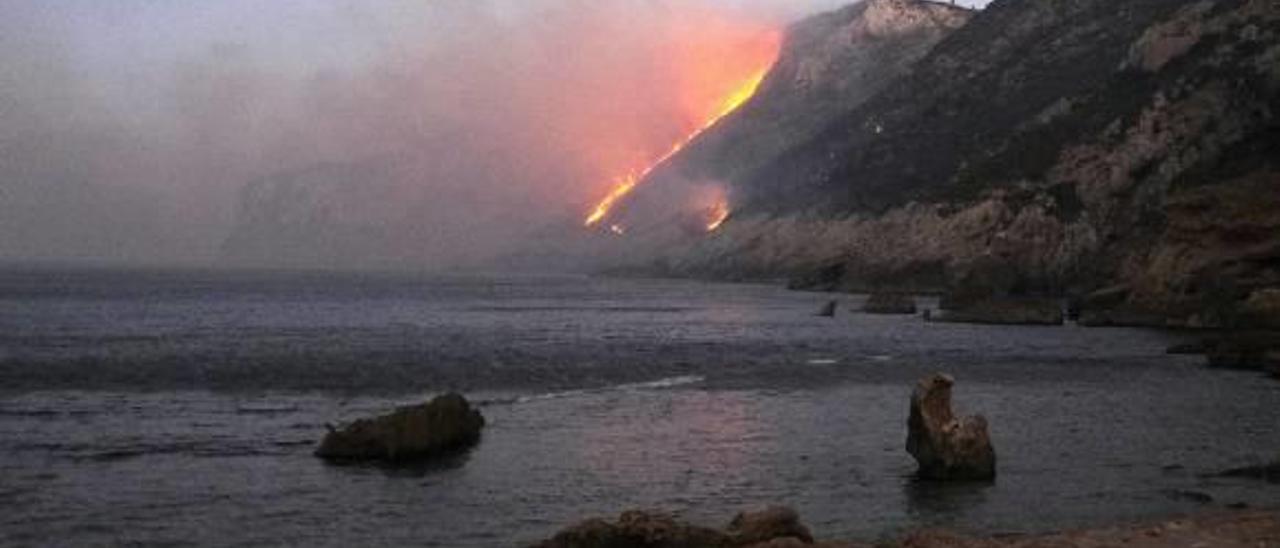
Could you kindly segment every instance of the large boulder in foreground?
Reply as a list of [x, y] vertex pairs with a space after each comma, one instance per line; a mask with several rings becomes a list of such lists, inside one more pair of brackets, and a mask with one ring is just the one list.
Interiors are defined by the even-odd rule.
[[897, 293], [875, 293], [869, 296], [862, 309], [864, 313], [890, 315], [914, 315], [917, 311], [917, 305], [914, 297], [910, 295]]
[[624, 512], [615, 523], [600, 519], [590, 519], [561, 531], [551, 538], [534, 546], [539, 548], [684, 548], [728, 546], [728, 536], [720, 531], [679, 522], [674, 517], [662, 513], [633, 510]]
[[989, 437], [986, 420], [981, 416], [955, 418], [951, 406], [951, 390], [955, 379], [943, 374], [935, 374], [918, 381], [911, 397], [907, 451], [918, 461], [920, 477], [933, 480], [991, 480], [996, 476], [996, 456]]
[[601, 519], [590, 519], [560, 531], [553, 537], [538, 544], [533, 548], [739, 548], [773, 546], [811, 546], [814, 541], [809, 531], [800, 521], [795, 511], [784, 507], [771, 507], [757, 512], [744, 512], [737, 515], [725, 530], [721, 530], [679, 522], [672, 516], [664, 513], [632, 510], [625, 512], [614, 522]]
[[315, 456], [332, 461], [381, 461], [394, 463], [419, 460], [451, 453], [471, 446], [478, 442], [485, 420], [460, 394], [447, 394], [435, 398], [428, 403], [400, 408], [389, 414], [370, 419], [360, 419], [339, 430], [331, 428], [315, 452]]

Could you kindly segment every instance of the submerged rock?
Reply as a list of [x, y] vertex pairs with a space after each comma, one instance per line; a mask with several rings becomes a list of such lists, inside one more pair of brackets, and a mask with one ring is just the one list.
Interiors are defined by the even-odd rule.
[[869, 297], [863, 307], [863, 312], [871, 314], [897, 314], [908, 315], [917, 313], [917, 306], [914, 297], [910, 295], [895, 293], [875, 293]]
[[939, 310], [929, 315], [927, 320], [937, 322], [986, 324], [993, 325], [1064, 325], [1065, 315], [1061, 303], [1055, 299], [991, 299], [972, 303], [956, 308]]
[[1205, 340], [1175, 344], [1168, 347], [1165, 353], [1176, 355], [1205, 355], [1216, 346], [1216, 341]]
[[932, 480], [990, 480], [996, 476], [996, 456], [989, 437], [986, 420], [981, 415], [956, 419], [951, 408], [951, 388], [954, 384], [954, 378], [943, 374], [934, 374], [919, 381], [912, 394], [908, 427], [907, 451], [918, 461], [920, 477]]
[[1274, 484], [1280, 484], [1280, 458], [1272, 463], [1230, 469], [1217, 474], [1220, 477], [1250, 478], [1262, 480]]
[[331, 428], [315, 452], [315, 456], [332, 461], [371, 461], [404, 462], [439, 456], [469, 447], [478, 442], [485, 420], [479, 412], [473, 409], [465, 398], [457, 394], [447, 394], [435, 398], [428, 403], [400, 408], [389, 414], [370, 419], [361, 419], [339, 430]]
[[1173, 500], [1193, 502], [1201, 504], [1209, 504], [1215, 501], [1211, 495], [1199, 491], [1180, 489], [1167, 489], [1162, 491], [1167, 497]]
[[684, 523], [665, 513], [633, 510], [625, 512], [614, 522], [596, 518], [587, 520], [562, 530], [551, 538], [534, 545], [534, 548], [714, 548], [812, 546], [814, 541], [808, 529], [800, 521], [795, 511], [784, 507], [771, 507], [762, 511], [739, 513], [725, 530], [721, 530]]

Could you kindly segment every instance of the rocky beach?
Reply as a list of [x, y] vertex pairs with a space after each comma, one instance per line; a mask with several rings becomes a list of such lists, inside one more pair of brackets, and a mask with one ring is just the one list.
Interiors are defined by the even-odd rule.
[[916, 532], [903, 537], [872, 542], [814, 540], [792, 510], [773, 508], [761, 512], [739, 514], [724, 531], [681, 524], [667, 516], [637, 512], [624, 513], [615, 523], [599, 520], [589, 521], [565, 530], [534, 548], [607, 548], [611, 547], [658, 548], [732, 547], [753, 548], [888, 548], [1083, 548], [1128, 547], [1138, 548], [1183, 547], [1265, 548], [1280, 544], [1280, 513], [1253, 511], [1221, 512], [1169, 519], [1165, 521], [1113, 526], [1040, 535], [1006, 535], [983, 537], [942, 530]]

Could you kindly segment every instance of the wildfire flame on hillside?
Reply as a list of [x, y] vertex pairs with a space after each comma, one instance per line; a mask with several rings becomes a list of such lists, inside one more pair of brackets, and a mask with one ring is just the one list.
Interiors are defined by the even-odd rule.
[[[738, 74], [725, 74], [726, 82], [712, 82], [725, 91], [713, 104], [693, 107], [702, 111], [693, 115], [698, 122], [663, 153], [641, 167], [626, 170], [624, 175], [615, 177], [610, 191], [590, 212], [584, 222], [584, 226], [591, 227], [598, 225], [608, 217], [618, 203], [634, 191], [640, 182], [682, 150], [700, 135], [714, 126], [753, 97], [777, 59], [781, 45], [780, 33], [770, 32], [761, 38], [757, 48], [744, 48], [740, 53], [746, 57], [741, 59], [727, 60], [713, 71], [706, 71], [702, 76], [705, 81], [709, 75], [726, 73], [725, 66], [743, 66], [743, 71]], [[726, 201], [716, 205], [715, 214], [706, 227], [709, 232], [716, 229], [729, 217], [729, 207]], [[619, 226], [611, 225], [612, 232], [620, 234]]]
[[724, 200], [720, 200], [710, 209], [710, 219], [706, 226], [707, 232], [714, 232], [728, 219], [731, 213], [728, 202]]

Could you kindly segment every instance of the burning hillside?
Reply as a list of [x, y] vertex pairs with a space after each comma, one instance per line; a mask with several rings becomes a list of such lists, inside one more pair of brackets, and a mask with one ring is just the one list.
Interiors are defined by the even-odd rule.
[[[605, 223], [618, 204], [633, 192], [640, 183], [655, 170], [680, 152], [690, 143], [753, 97], [776, 61], [781, 47], [781, 35], [778, 31], [722, 27], [719, 33], [724, 39], [706, 39], [689, 44], [674, 62], [681, 73], [682, 109], [685, 115], [680, 132], [669, 146], [644, 155], [630, 165], [620, 166], [603, 198], [591, 209], [584, 222], [586, 227], [605, 226], [615, 234], [625, 233], [625, 226]], [[715, 230], [728, 216], [728, 202], [722, 197], [709, 207], [710, 215], [705, 227], [709, 231]]]

